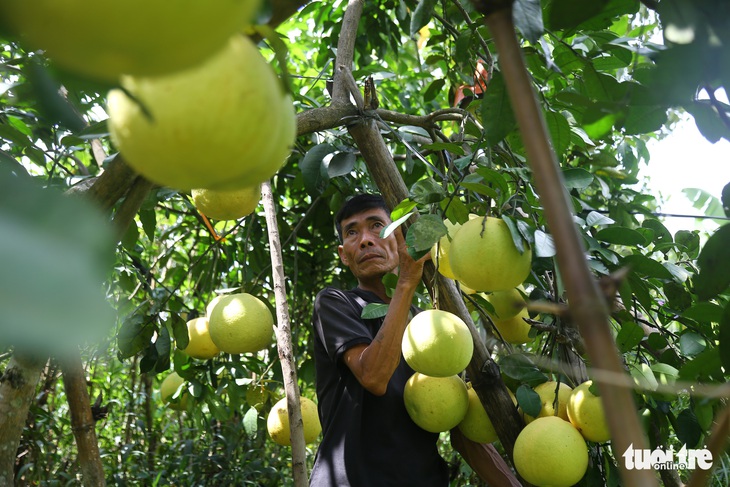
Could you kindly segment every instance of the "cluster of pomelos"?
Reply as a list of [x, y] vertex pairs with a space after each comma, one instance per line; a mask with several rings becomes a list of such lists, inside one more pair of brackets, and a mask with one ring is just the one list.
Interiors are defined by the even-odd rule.
[[[208, 202], [222, 199], [214, 192], [256, 191], [261, 183], [271, 178], [286, 161], [296, 134], [296, 121], [293, 103], [276, 74], [255, 45], [244, 33], [251, 28], [260, 7], [260, 0], [135, 0], [96, 2], [85, 0], [25, 0], [0, 2], [0, 27], [28, 49], [42, 50], [53, 66], [70, 75], [114, 86], [107, 96], [108, 127], [114, 144], [131, 167], [152, 182], [183, 191], [203, 189], [209, 193], [199, 198]], [[220, 219], [235, 219], [252, 212], [245, 203], [258, 197], [247, 194], [239, 208], [236, 195], [224, 194], [227, 207], [219, 212], [215, 203], [209, 216]]]
[[520, 251], [514, 243], [513, 236], [505, 221], [500, 218], [489, 216], [484, 217], [472, 214], [467, 222], [460, 224], [444, 220], [448, 232], [432, 247], [431, 256], [439, 273], [458, 282], [462, 290], [468, 294], [478, 293], [493, 306], [494, 311], [488, 313], [502, 339], [508, 343], [521, 344], [531, 341], [530, 332], [532, 327], [524, 320], [530, 317], [525, 307], [524, 290], [522, 284], [528, 276], [531, 268], [531, 249], [527, 246]]

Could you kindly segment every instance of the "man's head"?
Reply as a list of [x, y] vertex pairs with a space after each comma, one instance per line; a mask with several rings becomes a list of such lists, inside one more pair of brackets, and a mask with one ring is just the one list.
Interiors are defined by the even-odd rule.
[[386, 273], [391, 272], [399, 265], [398, 245], [394, 235], [383, 238], [379, 237], [381, 232], [391, 221], [390, 214], [382, 197], [375, 195], [359, 195], [346, 202], [336, 216], [336, 224], [341, 243], [338, 248], [338, 252], [342, 261], [351, 271], [358, 280], [361, 286], [368, 282], [379, 282]]
[[339, 241], [341, 243], [343, 242], [342, 225], [342, 221], [350, 217], [355, 214], [371, 209], [380, 208], [389, 215], [390, 211], [385, 201], [382, 196], [375, 194], [360, 194], [351, 198], [344, 203], [338, 212], [335, 217], [335, 223]]

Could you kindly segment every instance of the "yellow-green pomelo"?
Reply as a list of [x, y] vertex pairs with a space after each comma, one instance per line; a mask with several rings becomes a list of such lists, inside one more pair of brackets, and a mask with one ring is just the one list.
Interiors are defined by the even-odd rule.
[[194, 358], [205, 360], [215, 357], [220, 351], [210, 338], [209, 329], [209, 323], [207, 317], [199, 317], [188, 321], [187, 326], [189, 341], [187, 346], [183, 351], [190, 356]]
[[210, 302], [206, 305], [206, 316], [209, 320], [212, 311], [215, 306], [225, 295], [216, 295], [216, 296], [212, 298]]
[[189, 393], [183, 390], [176, 400], [172, 398], [175, 393], [185, 381], [185, 380], [174, 371], [167, 375], [160, 385], [160, 395], [162, 402], [166, 404], [169, 408], [177, 410], [184, 410], [187, 408], [187, 404]]
[[209, 318], [209, 326], [210, 336], [214, 344], [224, 353], [237, 354], [258, 351], [268, 347], [272, 343], [274, 322], [272, 313], [266, 304], [258, 298], [248, 293], [240, 293], [223, 296], [213, 308]]
[[27, 47], [44, 50], [48, 57], [64, 69], [83, 77], [115, 83], [120, 75], [127, 74], [148, 76], [159, 75], [183, 69], [199, 63], [224, 46], [230, 37], [247, 26], [258, 9], [260, 0], [122, 0], [10, 0], [0, 2], [0, 22]]
[[[458, 425], [459, 430], [470, 440], [481, 443], [491, 443], [499, 439], [493, 425], [476, 392], [471, 385], [471, 383], [466, 383], [467, 386], [469, 402], [467, 411], [463, 419]], [[517, 403], [516, 399], [512, 392], [508, 390], [509, 394], [516, 406]]]
[[519, 434], [514, 444], [513, 457], [515, 467], [518, 473], [529, 483], [539, 487], [570, 487], [580, 481], [585, 474], [588, 466], [588, 448], [581, 434], [568, 422], [556, 416], [541, 417], [527, 425]]
[[455, 375], [448, 377], [434, 377], [415, 372], [406, 383], [404, 390], [404, 403], [407, 411], [412, 420], [420, 427], [428, 432], [440, 432], [449, 430], [459, 424], [466, 414], [469, 403], [467, 388], [463, 380]]
[[292, 100], [284, 92], [278, 78], [251, 40], [243, 36], [234, 36], [223, 50], [195, 67], [165, 76], [151, 78], [123, 76], [120, 83], [127, 93], [119, 89], [111, 90], [107, 99], [108, 124], [113, 142], [131, 167], [153, 182], [182, 190], [197, 188], [224, 190], [238, 189], [257, 185], [273, 176], [286, 161], [296, 134], [296, 120]]
[[497, 291], [487, 294], [483, 294], [484, 298], [494, 307], [494, 313], [489, 313], [493, 318], [499, 320], [505, 320], [516, 316], [525, 306], [525, 300], [523, 295], [524, 289], [521, 284], [518, 287], [502, 291]]
[[504, 320], [492, 320], [495, 326], [504, 340], [509, 343], [516, 344], [525, 344], [533, 339], [529, 337], [529, 333], [532, 327], [523, 319], [529, 318], [528, 310], [524, 309], [514, 317]]
[[[534, 387], [534, 391], [538, 394], [541, 400], [542, 407], [537, 417], [556, 416], [555, 403], [555, 392], [558, 385], [558, 381], [548, 381]], [[558, 405], [557, 416], [568, 422], [567, 409], [567, 403], [573, 389], [565, 383], [561, 382], [558, 391]], [[526, 414], [522, 415], [526, 423], [530, 423], [536, 418]]]
[[447, 311], [431, 309], [423, 311], [414, 316], [405, 329], [402, 341], [402, 353], [409, 366], [415, 371], [435, 377], [445, 377], [454, 375], [463, 371], [469, 363], [472, 357], [474, 344], [471, 334], [466, 324], [456, 315]]
[[446, 218], [443, 222], [447, 228], [447, 235], [442, 236], [437, 243], [431, 248], [431, 257], [433, 262], [437, 267], [438, 272], [444, 276], [451, 279], [455, 279], [447, 257], [451, 239], [461, 225], [458, 223], [453, 223]]
[[610, 432], [607, 423], [601, 398], [592, 394], [589, 389], [593, 382], [589, 380], [577, 386], [572, 392], [568, 400], [567, 409], [567, 413], [569, 420], [578, 431], [582, 434], [585, 439], [596, 442], [605, 442], [611, 439]]
[[[291, 446], [291, 433], [286, 396], [273, 406], [267, 418], [267, 430], [270, 437], [274, 442], [284, 446]], [[316, 404], [311, 400], [303, 396], [299, 398], [303, 425], [305, 443], [310, 443], [314, 442], [321, 432], [321, 427]]]
[[488, 217], [486, 218], [474, 218], [462, 224], [454, 236], [449, 247], [448, 256], [451, 269], [456, 278], [467, 286], [478, 291], [492, 292], [514, 288], [522, 283], [528, 276], [531, 266], [531, 249], [525, 245], [525, 251], [520, 253], [515, 245], [510, 231], [506, 223], [500, 218]]
[[236, 220], [252, 213], [258, 205], [261, 195], [261, 189], [260, 185], [255, 185], [250, 187], [233, 190], [223, 190], [193, 189], [191, 192], [193, 202], [196, 207], [201, 213], [210, 218], [221, 220]]

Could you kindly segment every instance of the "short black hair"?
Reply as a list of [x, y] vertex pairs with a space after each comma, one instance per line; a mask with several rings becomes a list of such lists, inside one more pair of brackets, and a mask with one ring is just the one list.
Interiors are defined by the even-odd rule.
[[341, 222], [346, 219], [354, 215], [370, 209], [379, 208], [383, 209], [388, 214], [390, 214], [390, 210], [383, 197], [378, 194], [359, 194], [347, 200], [340, 208], [335, 217], [335, 224], [339, 241], [341, 244], [343, 240]]

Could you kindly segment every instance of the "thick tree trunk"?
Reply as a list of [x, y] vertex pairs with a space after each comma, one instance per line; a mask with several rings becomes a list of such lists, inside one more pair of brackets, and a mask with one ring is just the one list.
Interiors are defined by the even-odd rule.
[[79, 464], [82, 472], [84, 487], [102, 487], [106, 485], [104, 472], [99, 450], [97, 437], [95, 431], [95, 422], [91, 410], [91, 403], [88, 391], [86, 376], [80, 356], [74, 353], [61, 361], [62, 374], [71, 418], [71, 424], [77, 447]]
[[14, 485], [14, 467], [16, 455], [23, 429], [26, 423], [30, 406], [34, 396], [41, 372], [46, 360], [28, 356], [16, 352], [10, 360], [3, 374], [0, 378], [0, 485], [9, 486]]
[[300, 401], [300, 391], [298, 386], [294, 352], [292, 342], [290, 317], [286, 297], [286, 278], [283, 267], [283, 259], [276, 216], [276, 211], [270, 182], [264, 182], [261, 187], [261, 192], [266, 218], [269, 238], [272, 267], [272, 276], [275, 294], [277, 321], [275, 328], [278, 352], [283, 374], [290, 428], [290, 435], [292, 447], [292, 466], [294, 483], [295, 487], [306, 487], [308, 483], [308, 477], [306, 465], [306, 452]]

